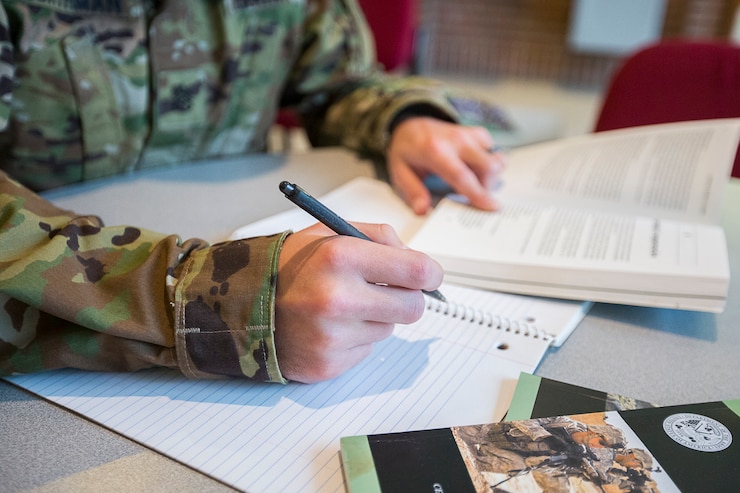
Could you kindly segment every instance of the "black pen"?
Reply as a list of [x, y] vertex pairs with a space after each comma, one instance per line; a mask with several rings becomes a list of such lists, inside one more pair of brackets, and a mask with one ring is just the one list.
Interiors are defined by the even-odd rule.
[[[279, 186], [280, 191], [290, 200], [313, 217], [340, 235], [349, 236], [370, 241], [374, 241], [324, 205], [319, 201], [297, 185], [286, 181], [282, 181]], [[425, 294], [446, 303], [446, 298], [437, 290], [431, 291], [421, 290]]]

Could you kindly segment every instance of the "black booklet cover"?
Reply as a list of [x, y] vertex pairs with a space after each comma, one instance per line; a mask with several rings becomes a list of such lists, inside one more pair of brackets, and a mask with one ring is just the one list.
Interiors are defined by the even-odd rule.
[[571, 414], [580, 414], [601, 411], [618, 411], [651, 407], [657, 407], [657, 404], [610, 392], [601, 391], [522, 372], [519, 377], [508, 411], [504, 419], [508, 421]]
[[342, 458], [349, 493], [400, 492], [465, 492], [478, 493], [532, 491], [563, 492], [579, 491], [686, 492], [728, 492], [740, 485], [740, 400], [559, 416], [401, 433], [347, 437], [341, 439]]

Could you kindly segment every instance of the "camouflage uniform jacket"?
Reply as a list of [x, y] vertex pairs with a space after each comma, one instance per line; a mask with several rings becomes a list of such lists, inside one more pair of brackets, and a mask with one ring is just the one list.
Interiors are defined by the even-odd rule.
[[154, 366], [174, 367], [194, 378], [228, 376], [282, 382], [273, 344], [276, 262], [284, 235], [211, 245], [197, 239], [187, 241], [130, 226], [106, 227], [99, 218], [61, 210], [31, 192], [147, 167], [264, 150], [267, 133], [278, 107], [297, 107], [315, 144], [342, 145], [363, 152], [382, 153], [391, 119], [412, 107], [451, 120], [458, 118], [454, 99], [433, 81], [395, 78], [379, 75], [366, 25], [354, 0], [0, 0], [0, 375], [64, 367], [124, 371]]

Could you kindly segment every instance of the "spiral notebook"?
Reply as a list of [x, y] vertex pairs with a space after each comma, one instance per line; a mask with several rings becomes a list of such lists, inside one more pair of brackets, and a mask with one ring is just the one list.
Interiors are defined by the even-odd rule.
[[345, 492], [338, 444], [341, 436], [384, 433], [496, 421], [504, 416], [520, 372], [532, 372], [562, 329], [575, 324], [583, 315], [582, 304], [490, 292], [443, 283], [441, 290], [449, 300], [447, 304], [429, 298], [424, 316], [414, 324], [398, 326], [391, 337], [377, 344], [369, 357], [336, 380], [313, 385], [289, 384], [284, 386], [236, 380], [190, 381], [175, 371], [162, 369], [130, 373], [101, 373], [66, 370], [7, 378], [12, 382], [240, 490], [252, 492], [310, 491]]
[[[322, 202], [346, 220], [351, 221], [385, 223], [392, 225], [402, 241], [409, 242], [423, 225], [427, 218], [413, 213], [386, 182], [366, 177], [357, 177], [320, 198]], [[536, 329], [541, 332], [546, 332], [551, 345], [556, 347], [562, 344], [592, 306], [590, 301], [557, 300], [549, 298], [526, 298], [518, 296], [506, 296], [510, 300], [520, 300], [527, 299], [529, 303], [540, 308], [541, 316], [536, 321]], [[271, 234], [288, 229], [296, 231], [315, 223], [316, 219], [286, 200], [286, 211], [245, 226], [237, 230], [231, 235], [232, 239]], [[508, 311], [498, 315], [507, 316]]]

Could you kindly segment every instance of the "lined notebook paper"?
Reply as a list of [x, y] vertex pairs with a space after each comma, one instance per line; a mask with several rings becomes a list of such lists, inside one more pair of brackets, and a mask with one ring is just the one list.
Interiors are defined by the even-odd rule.
[[583, 316], [582, 304], [488, 292], [444, 283], [441, 290], [451, 303], [446, 304], [430, 299], [424, 316], [414, 324], [397, 326], [393, 336], [375, 345], [372, 354], [356, 367], [333, 381], [310, 385], [296, 384], [280, 385], [234, 380], [192, 381], [171, 370], [152, 370], [133, 373], [101, 373], [67, 370], [12, 377], [8, 380], [234, 487], [251, 492], [344, 492], [339, 452], [339, 437], [490, 422], [503, 418], [520, 373], [533, 371], [561, 328], [575, 324]]
[[[549, 338], [537, 328], [537, 321], [562, 309], [562, 316], [573, 315], [568, 306], [522, 297], [488, 293], [446, 284], [443, 291], [449, 300], [464, 300], [469, 308], [449, 307], [432, 300], [423, 318], [415, 324], [398, 327], [392, 337], [376, 345], [370, 357], [337, 380], [313, 385], [291, 384], [286, 386], [231, 380], [203, 381], [187, 380], [176, 371], [162, 370], [115, 374], [65, 370], [8, 378], [14, 383], [237, 488], [256, 493], [284, 491], [345, 491], [338, 453], [340, 436], [408, 430], [495, 421], [503, 417], [520, 372], [533, 372], [549, 344]], [[493, 314], [508, 314], [509, 321], [498, 320]]]

